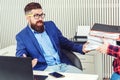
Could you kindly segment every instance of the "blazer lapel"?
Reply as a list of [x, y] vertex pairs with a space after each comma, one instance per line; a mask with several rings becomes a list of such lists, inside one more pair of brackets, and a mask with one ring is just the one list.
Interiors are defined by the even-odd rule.
[[[33, 33], [28, 26], [27, 30], [28, 28], [28, 33], [33, 43], [33, 46], [34, 44], [36, 48], [41, 54], [42, 52], [42, 49], [40, 47], [38, 42]], [[42, 55], [43, 55], [44, 54], [42, 54]]]
[[[54, 38], [53, 40], [54, 36], [52, 36], [50, 31], [47, 27], [46, 29], [46, 31], [52, 43], [54, 48], [55, 48], [56, 52], [58, 50], [54, 40]], [[48, 26], [44, 26], [46, 27]]]

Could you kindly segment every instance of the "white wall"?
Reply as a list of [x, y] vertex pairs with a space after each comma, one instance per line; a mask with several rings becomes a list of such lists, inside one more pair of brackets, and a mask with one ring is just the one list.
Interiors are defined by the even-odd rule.
[[99, 23], [116, 25], [120, 25], [120, 5], [120, 1], [118, 0], [0, 0], [0, 40], [1, 48], [5, 47], [9, 45], [14, 44], [16, 43], [15, 38], [16, 33], [18, 33], [21, 29], [25, 27], [27, 23], [25, 18], [23, 9], [27, 3], [33, 1], [40, 2], [46, 14], [46, 16], [45, 20], [53, 20], [59, 28], [63, 33], [63, 35], [69, 38], [73, 37], [74, 36], [77, 25], [87, 25], [91, 26], [95, 23]]

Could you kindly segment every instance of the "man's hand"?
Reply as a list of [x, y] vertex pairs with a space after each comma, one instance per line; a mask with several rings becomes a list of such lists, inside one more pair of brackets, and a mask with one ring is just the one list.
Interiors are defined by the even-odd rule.
[[85, 54], [86, 53], [90, 52], [90, 50], [86, 50], [86, 46], [90, 43], [86, 42], [83, 46], [82, 50]]
[[[33, 67], [37, 64], [38, 60], [39, 59], [35, 58], [32, 60], [32, 67]], [[24, 53], [23, 56], [23, 57], [27, 57]]]

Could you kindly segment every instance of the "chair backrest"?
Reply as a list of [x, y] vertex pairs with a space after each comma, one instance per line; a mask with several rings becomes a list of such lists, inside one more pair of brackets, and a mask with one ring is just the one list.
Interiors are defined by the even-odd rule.
[[80, 60], [72, 51], [68, 51], [68, 50], [63, 49], [61, 50], [62, 52], [63, 53], [70, 59], [74, 66], [82, 70], [83, 70], [82, 65]]

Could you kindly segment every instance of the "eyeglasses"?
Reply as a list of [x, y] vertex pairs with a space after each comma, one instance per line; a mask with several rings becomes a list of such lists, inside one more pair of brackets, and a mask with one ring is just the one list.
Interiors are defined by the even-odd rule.
[[43, 14], [30, 14], [27, 16], [31, 16], [35, 18], [36, 19], [42, 18], [42, 20], [45, 16], [45, 13], [41, 13]]

